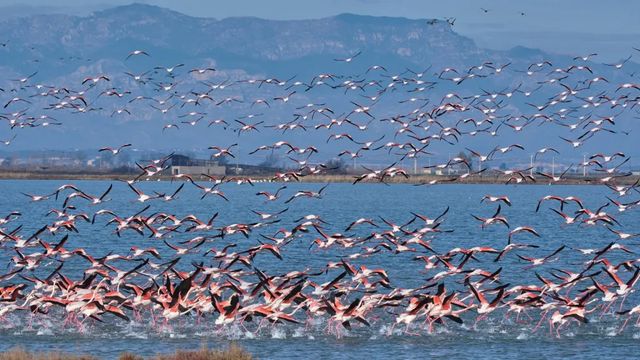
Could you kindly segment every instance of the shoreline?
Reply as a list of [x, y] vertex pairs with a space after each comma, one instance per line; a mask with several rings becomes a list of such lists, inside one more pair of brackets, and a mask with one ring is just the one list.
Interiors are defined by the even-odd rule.
[[[234, 342], [230, 342], [228, 346], [217, 349], [209, 349], [205, 344], [198, 349], [181, 349], [177, 347], [174, 352], [140, 355], [132, 350], [123, 352], [116, 356], [118, 360], [181, 360], [185, 359], [212, 360], [252, 360], [254, 355], [238, 345]], [[26, 350], [23, 346], [19, 346], [0, 352], [0, 359], [5, 360], [98, 360], [102, 357], [93, 354], [73, 353], [55, 350], [51, 351], [44, 350], [32, 351]]]
[[[19, 172], [1, 171], [0, 180], [55, 180], [120, 181], [130, 180], [138, 174], [109, 173], [86, 173], [64, 172]], [[386, 184], [424, 184], [435, 180], [440, 181], [435, 185], [456, 184], [505, 184], [509, 177], [505, 176], [471, 176], [461, 181], [448, 181], [454, 176], [438, 175], [410, 175], [409, 178], [397, 177], [384, 179]], [[551, 182], [546, 177], [535, 177], [536, 182], [522, 182], [516, 185], [604, 185], [600, 177], [593, 176], [568, 178], [557, 182]], [[309, 175], [300, 177], [299, 181], [291, 180], [287, 182], [318, 183], [353, 183], [357, 175]], [[639, 175], [630, 176], [617, 178], [614, 183], [618, 185], [631, 185], [640, 179]], [[254, 176], [245, 175], [256, 182], [286, 182], [282, 180], [276, 179], [272, 176], [258, 175]], [[170, 175], [159, 175], [152, 178], [141, 178], [141, 181], [182, 181]], [[193, 180], [204, 181], [209, 180], [202, 176], [195, 175]], [[227, 175], [227, 179], [231, 180], [243, 177], [234, 175]], [[360, 183], [381, 183], [378, 181], [363, 181]]]

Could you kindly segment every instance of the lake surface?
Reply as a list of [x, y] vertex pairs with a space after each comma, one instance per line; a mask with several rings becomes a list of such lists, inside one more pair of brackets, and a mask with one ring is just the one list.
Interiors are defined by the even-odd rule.
[[[60, 350], [114, 358], [124, 350], [146, 355], [208, 345], [213, 348], [227, 345], [232, 339], [261, 359], [304, 358], [389, 358], [400, 359], [423, 358], [513, 358], [514, 351], [529, 358], [590, 358], [634, 356], [639, 350], [640, 328], [634, 327], [635, 316], [624, 331], [618, 332], [627, 316], [601, 315], [602, 311], [596, 309], [589, 317], [589, 324], [571, 323], [564, 327], [559, 338], [550, 334], [547, 319], [536, 329], [541, 313], [532, 312], [518, 320], [502, 311], [474, 324], [475, 314], [465, 314], [462, 326], [452, 322], [436, 326], [431, 334], [422, 327], [405, 334], [404, 326], [390, 330], [395, 315], [383, 312], [372, 317], [370, 327], [356, 326], [339, 337], [326, 332], [326, 319], [315, 319], [307, 324], [286, 324], [264, 327], [255, 335], [236, 325], [217, 327], [211, 318], [182, 317], [162, 327], [153, 327], [146, 318], [127, 322], [110, 316], [104, 323], [88, 320], [82, 330], [64, 323], [64, 316], [55, 313], [33, 317], [27, 313], [12, 313], [0, 319], [0, 350], [21, 346], [30, 350]], [[549, 278], [552, 268], [579, 271], [588, 258], [576, 249], [600, 249], [615, 240], [625, 244], [634, 254], [617, 251], [608, 251], [606, 257], [612, 264], [636, 258], [639, 239], [620, 240], [603, 226], [564, 225], [561, 217], [548, 208], [559, 208], [555, 202], [544, 202], [539, 212], [534, 211], [539, 199], [546, 195], [581, 197], [585, 208], [594, 210], [607, 203], [612, 190], [598, 186], [560, 186], [444, 185], [429, 187], [398, 184], [387, 186], [380, 184], [330, 184], [323, 193], [323, 199], [297, 199], [288, 204], [283, 202], [299, 190], [317, 190], [325, 184], [289, 183], [278, 201], [268, 203], [255, 194], [259, 191], [275, 192], [283, 184], [259, 183], [254, 186], [228, 183], [220, 187], [230, 202], [212, 195], [200, 200], [200, 191], [189, 183], [173, 202], [150, 201], [151, 207], [146, 213], [167, 212], [181, 217], [191, 214], [205, 220], [218, 211], [215, 224], [250, 223], [259, 220], [251, 210], [274, 212], [288, 208], [279, 218], [279, 223], [253, 230], [248, 239], [237, 235], [208, 244], [178, 263], [177, 270], [192, 271], [191, 261], [203, 261], [203, 251], [232, 241], [238, 244], [236, 252], [258, 244], [259, 234], [271, 236], [280, 228], [293, 229], [300, 217], [309, 214], [319, 215], [326, 223], [323, 228], [327, 234], [345, 233], [345, 228], [357, 218], [371, 218], [383, 229], [382, 218], [400, 225], [413, 219], [412, 212], [434, 217], [451, 207], [438, 229], [452, 231], [438, 234], [430, 240], [435, 252], [443, 253], [457, 247], [491, 246], [499, 250], [506, 245], [509, 229], [498, 224], [483, 229], [471, 215], [490, 217], [498, 205], [480, 201], [485, 194], [509, 196], [513, 206], [502, 205], [502, 214], [507, 217], [512, 228], [531, 225], [540, 235], [540, 239], [525, 233], [514, 235], [514, 242], [536, 244], [539, 248], [512, 252], [496, 263], [492, 254], [477, 254], [471, 266], [493, 271], [502, 266], [501, 284], [519, 285], [540, 284], [535, 271]], [[30, 234], [55, 219], [46, 213], [53, 208], [61, 208], [64, 197], [35, 203], [21, 193], [48, 194], [65, 182], [59, 181], [1, 181], [0, 186], [0, 216], [18, 209], [24, 215], [6, 226], [9, 230], [22, 224], [21, 234]], [[322, 270], [329, 261], [337, 261], [360, 251], [361, 247], [320, 249], [310, 244], [319, 234], [312, 230], [282, 249], [282, 261], [265, 252], [255, 256], [254, 265], [270, 275], [305, 269]], [[170, 250], [161, 241], [127, 231], [119, 238], [106, 217], [98, 217], [95, 224], [78, 222], [79, 234], [71, 234], [65, 249], [83, 248], [97, 258], [111, 253], [128, 254], [131, 246], [154, 247], [170, 260]], [[443, 268], [426, 272], [424, 262], [413, 260], [416, 255], [430, 255], [423, 248], [415, 252], [398, 253], [382, 251], [369, 257], [354, 259], [353, 264], [385, 269], [394, 288], [412, 288], [425, 285], [427, 279]], [[113, 182], [114, 187], [105, 204], [91, 206], [81, 199], [70, 200], [79, 210], [91, 214], [100, 209], [109, 209], [122, 216], [132, 215], [146, 206], [134, 201], [136, 195], [122, 182]], [[640, 233], [640, 218], [636, 208], [619, 213], [614, 205], [604, 209], [619, 222], [626, 233]], [[146, 182], [135, 185], [146, 193], [172, 193], [180, 184], [175, 182]], [[562, 245], [567, 247], [547, 264], [531, 269], [515, 253], [533, 257], [546, 256]], [[93, 181], [72, 181], [85, 192], [99, 196], [111, 182]], [[84, 260], [74, 258], [64, 263], [64, 275], [72, 276], [88, 266]], [[5, 246], [0, 253], [0, 265], [4, 270], [15, 252]], [[361, 236], [381, 230], [365, 224], [347, 234]], [[638, 304], [638, 297], [633, 292], [621, 308], [627, 309]], [[175, 233], [170, 238], [172, 243], [191, 238], [193, 234]], [[58, 264], [49, 262], [35, 272], [44, 275]], [[452, 289], [464, 289], [462, 282], [451, 281], [446, 284]], [[48, 242], [56, 243], [62, 235], [42, 235]], [[578, 208], [570, 202], [563, 210], [572, 213]], [[622, 201], [637, 199], [635, 193]], [[326, 274], [328, 280], [339, 273]], [[606, 281], [606, 273], [597, 278]]]

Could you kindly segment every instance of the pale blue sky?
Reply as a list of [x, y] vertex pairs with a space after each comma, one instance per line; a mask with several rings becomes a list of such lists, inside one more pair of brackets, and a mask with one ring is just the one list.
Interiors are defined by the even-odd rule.
[[[531, 1], [509, 0], [488, 0], [484, 1], [464, 0], [433, 1], [423, 0], [333, 0], [313, 1], [291, 0], [245, 0], [223, 1], [183, 0], [178, 1], [160, 0], [139, 0], [139, 2], [157, 5], [195, 16], [222, 18], [233, 16], [253, 16], [270, 19], [303, 19], [324, 17], [346, 12], [368, 15], [399, 16], [413, 18], [433, 18], [456, 17], [456, 31], [474, 39], [481, 46], [490, 48], [503, 49], [518, 45], [540, 48], [548, 51], [576, 55], [588, 52], [599, 52], [602, 59], [613, 60], [624, 57], [632, 52], [631, 46], [640, 47], [640, 1], [603, 0], [543, 0]], [[58, 0], [53, 3], [48, 0], [19, 1], [15, 0], [0, 0], [0, 6], [29, 6], [31, 11], [40, 8], [37, 12], [59, 11], [84, 14], [92, 10], [134, 2], [126, 0], [100, 1], [72, 0]], [[488, 13], [484, 12], [481, 7], [488, 9]]]

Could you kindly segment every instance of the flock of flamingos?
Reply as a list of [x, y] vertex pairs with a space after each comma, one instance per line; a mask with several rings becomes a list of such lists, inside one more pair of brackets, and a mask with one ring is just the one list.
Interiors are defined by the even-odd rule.
[[[297, 140], [281, 140], [252, 149], [248, 156], [262, 156], [272, 152], [290, 160], [290, 170], [275, 174], [272, 180], [283, 184], [275, 191], [266, 191], [263, 184], [246, 177], [172, 175], [171, 192], [144, 192], [145, 182], [166, 174], [172, 154], [137, 164], [140, 173], [94, 194], [71, 182], [38, 194], [26, 193], [20, 199], [31, 203], [29, 213], [16, 209], [0, 217], [0, 258], [7, 262], [0, 275], [0, 319], [7, 321], [20, 313], [34, 321], [41, 317], [56, 318], [80, 329], [91, 324], [145, 320], [156, 326], [169, 326], [180, 321], [208, 323], [215, 327], [240, 326], [252, 332], [289, 323], [305, 325], [321, 322], [326, 332], [340, 336], [346, 332], [386, 322], [390, 333], [426, 334], [440, 327], [467, 326], [495, 320], [530, 323], [532, 330], [547, 328], [554, 337], [563, 329], [586, 325], [603, 316], [619, 320], [619, 331], [640, 315], [638, 299], [633, 296], [640, 273], [635, 235], [617, 218], [619, 213], [638, 211], [640, 186], [625, 166], [630, 158], [624, 152], [591, 154], [573, 169], [584, 167], [602, 175], [595, 181], [609, 193], [598, 208], [590, 208], [579, 197], [548, 194], [530, 214], [552, 213], [559, 227], [572, 227], [579, 236], [590, 236], [594, 228], [606, 230], [594, 249], [580, 249], [579, 241], [552, 248], [538, 230], [526, 224], [513, 224], [503, 210], [518, 204], [502, 194], [478, 194], [487, 211], [468, 215], [469, 222], [477, 223], [478, 246], [464, 248], [456, 245], [456, 226], [447, 224], [447, 204], [426, 205], [426, 210], [406, 209], [407, 218], [401, 220], [384, 217], [344, 219], [344, 224], [331, 223], [316, 214], [289, 214], [289, 206], [305, 201], [310, 209], [321, 205], [332, 185], [306, 183], [290, 186], [307, 176], [325, 174], [333, 169], [318, 158], [366, 159], [373, 155], [389, 158], [389, 164], [353, 177], [354, 193], [364, 183], [378, 183], [382, 190], [390, 178], [414, 176], [399, 164], [405, 159], [424, 158], [436, 146], [466, 147], [474, 159], [456, 157], [430, 167], [439, 171], [455, 168], [455, 175], [444, 175], [423, 186], [459, 182], [485, 171], [508, 155], [526, 151], [524, 145], [504, 143], [488, 150], [464, 145], [469, 138], [484, 137], [500, 142], [504, 134], [525, 139], [530, 129], [543, 127], [563, 132], [542, 149], [527, 149], [539, 163], [551, 156], [580, 157], [583, 143], [596, 144], [602, 136], [630, 136], [627, 123], [640, 113], [640, 86], [628, 70], [629, 58], [614, 64], [597, 64], [597, 54], [576, 57], [569, 67], [559, 67], [543, 59], [521, 69], [510, 63], [481, 62], [471, 68], [409, 69], [393, 74], [382, 65], [373, 65], [361, 73], [349, 74], [355, 63], [366, 61], [364, 54], [356, 51], [349, 57], [327, 60], [343, 73], [321, 73], [309, 79], [250, 78], [213, 82], [218, 69], [156, 66], [138, 73], [130, 72], [115, 86], [114, 74], [98, 74], [64, 85], [38, 83], [38, 73], [8, 81], [0, 91], [4, 113], [0, 117], [8, 130], [4, 145], [26, 139], [31, 128], [64, 127], [69, 119], [92, 113], [114, 118], [135, 118], [138, 110], [151, 111], [165, 123], [148, 122], [162, 128], [158, 142], [168, 142], [186, 126], [227, 133], [226, 142], [209, 146], [212, 158], [235, 158], [240, 137], [286, 134]], [[236, 185], [254, 199], [253, 222], [223, 223], [215, 209], [235, 201], [228, 188]], [[394, 257], [411, 260], [402, 265], [424, 274], [422, 285], [402, 288], [385, 267], [372, 265]], [[500, 169], [510, 184], [562, 182], [564, 175], [531, 168]], [[296, 246], [308, 249], [310, 258], [320, 253], [333, 259], [319, 268], [289, 257], [288, 249]], [[468, 92], [480, 83], [488, 84], [511, 71], [523, 80], [511, 88]], [[316, 89], [338, 93], [350, 105], [340, 114], [337, 106], [312, 100]], [[150, 51], [136, 50], [120, 56], [124, 64], [134, 67], [154, 59]], [[130, 251], [91, 254], [86, 242], [116, 242]], [[206, 218], [170, 210], [177, 201], [214, 210]], [[109, 208], [113, 187], [120, 187], [136, 211]], [[502, 274], [521, 272], [535, 275], [537, 282], [505, 282]], [[226, 119], [212, 116], [216, 108], [241, 108], [244, 115]], [[508, 236], [485, 242], [483, 231], [488, 228], [505, 228]], [[116, 157], [137, 145], [126, 143], [99, 149]], [[278, 123], [268, 113], [272, 110], [289, 111], [289, 118]], [[324, 133], [321, 144], [305, 143], [311, 132]], [[40, 209], [47, 223], [33, 224], [32, 209]], [[596, 69], [605, 67], [615, 74], [615, 80], [598, 75]], [[95, 230], [107, 228], [112, 237], [94, 239]], [[246, 99], [245, 88], [266, 96]], [[582, 260], [566, 262], [569, 254]], [[450, 92], [435, 97], [439, 88]], [[285, 263], [292, 271], [277, 270]]]

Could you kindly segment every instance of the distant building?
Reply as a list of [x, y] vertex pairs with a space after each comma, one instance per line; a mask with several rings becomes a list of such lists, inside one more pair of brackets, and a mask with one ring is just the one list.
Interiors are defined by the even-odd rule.
[[198, 175], [203, 174], [215, 176], [225, 175], [226, 171], [226, 167], [218, 163], [217, 161], [200, 159], [192, 159], [183, 155], [173, 155], [171, 159], [171, 164], [169, 168], [171, 174], [174, 175], [184, 174], [191, 175]]
[[440, 169], [430, 168], [426, 168], [428, 169], [423, 169], [421, 170], [422, 174], [427, 175], [435, 175], [440, 176], [444, 175], [444, 172]]

